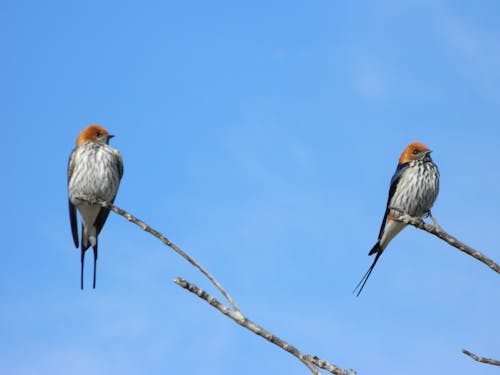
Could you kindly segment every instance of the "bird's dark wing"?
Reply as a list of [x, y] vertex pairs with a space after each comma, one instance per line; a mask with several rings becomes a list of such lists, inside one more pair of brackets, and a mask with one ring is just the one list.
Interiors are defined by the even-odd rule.
[[[103, 227], [106, 221], [109, 214], [110, 210], [106, 208], [101, 208], [97, 217], [95, 221], [94, 225], [96, 229], [96, 233], [98, 236]], [[108, 203], [113, 204], [114, 200], [113, 198], [113, 201]]]
[[[72, 204], [70, 200], [68, 198], [70, 222], [72, 234], [75, 246], [77, 248], [79, 247], [78, 230], [77, 226], [76, 207]], [[73, 157], [75, 151], [73, 149], [73, 151], [70, 156], [68, 163], [68, 169], [67, 173], [68, 179], [68, 185], [72, 176], [74, 168], [74, 164]]]
[[388, 198], [384, 215], [381, 226], [377, 243], [374, 246], [369, 253], [370, 256], [376, 254], [375, 258], [372, 264], [358, 284], [354, 290], [355, 293], [357, 289], [357, 296], [359, 296], [370, 276], [382, 253], [383, 253], [383, 249], [380, 244], [380, 241], [384, 233], [385, 228], [390, 210], [390, 203], [396, 191], [399, 182], [402, 175], [407, 168], [409, 163], [402, 163], [404, 164], [399, 164], [391, 180]]
[[76, 208], [71, 202], [68, 198], [69, 209], [70, 221], [73, 239], [76, 248], [80, 247], [79, 246], [78, 231], [77, 227]]
[[[403, 164], [399, 164], [391, 180], [390, 188], [384, 216], [382, 222], [381, 227], [378, 238], [379, 240], [382, 238], [390, 209], [389, 206], [393, 196], [394, 196], [397, 186], [402, 175], [408, 166], [408, 162]], [[370, 252], [370, 255], [374, 253]]]

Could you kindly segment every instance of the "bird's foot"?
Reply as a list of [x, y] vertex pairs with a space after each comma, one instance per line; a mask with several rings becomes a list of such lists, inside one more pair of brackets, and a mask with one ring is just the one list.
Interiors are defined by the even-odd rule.
[[97, 199], [94, 197], [93, 197], [86, 195], [80, 195], [75, 198], [83, 202], [84, 202], [89, 205], [94, 205], [97, 203]]
[[437, 221], [431, 213], [430, 209], [426, 215], [426, 217], [428, 217], [432, 220], [433, 224], [437, 231], [441, 231], [442, 229], [438, 222]]

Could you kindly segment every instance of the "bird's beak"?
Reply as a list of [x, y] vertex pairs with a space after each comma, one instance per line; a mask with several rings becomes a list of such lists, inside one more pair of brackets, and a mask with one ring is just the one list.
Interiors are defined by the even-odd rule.
[[109, 145], [109, 143], [110, 139], [114, 137], [114, 135], [106, 134], [108, 135], [105, 135], [101, 136], [102, 141], [104, 141], [104, 143]]
[[424, 151], [421, 157], [422, 160], [429, 160], [431, 159], [430, 155], [432, 151], [433, 150], [427, 150], [425, 151]]

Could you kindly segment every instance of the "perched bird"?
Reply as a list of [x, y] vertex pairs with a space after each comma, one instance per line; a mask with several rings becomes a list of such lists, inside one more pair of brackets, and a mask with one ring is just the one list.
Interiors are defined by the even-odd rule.
[[79, 248], [76, 208], [80, 212], [82, 224], [81, 245], [81, 289], [83, 289], [84, 256], [87, 249], [92, 246], [94, 254], [94, 268], [93, 289], [96, 284], [96, 265], [98, 250], [98, 236], [109, 214], [109, 210], [95, 203], [98, 199], [113, 203], [123, 174], [123, 165], [122, 158], [119, 152], [108, 145], [110, 139], [114, 136], [109, 134], [107, 130], [98, 125], [91, 124], [77, 136], [76, 145], [70, 156], [68, 167], [69, 212], [72, 234], [75, 246]]
[[392, 178], [386, 208], [377, 242], [368, 254], [371, 255], [376, 254], [374, 261], [354, 290], [359, 289], [357, 296], [361, 293], [378, 260], [389, 243], [407, 224], [394, 220], [403, 213], [415, 217], [422, 217], [429, 214], [438, 194], [439, 188], [439, 172], [437, 167], [433, 162], [430, 156], [431, 151], [423, 144], [419, 142], [411, 142], [404, 150], [400, 157], [397, 168]]

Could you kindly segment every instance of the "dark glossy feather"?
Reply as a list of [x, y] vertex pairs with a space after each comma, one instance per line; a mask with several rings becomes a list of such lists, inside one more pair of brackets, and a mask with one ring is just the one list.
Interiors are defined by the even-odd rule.
[[94, 258], [94, 265], [93, 272], [94, 270], [93, 279], [93, 289], [95, 289], [96, 285], [96, 269], [98, 250], [98, 238], [96, 238], [96, 244], [94, 248], [93, 246]]
[[[396, 191], [399, 182], [401, 177], [404, 172], [408, 167], [408, 162], [403, 164], [398, 164], [397, 168], [391, 180], [390, 188], [387, 203], [378, 238], [379, 240], [382, 238], [387, 220], [388, 215], [390, 211], [389, 206], [392, 199]], [[375, 246], [369, 253], [369, 255], [375, 254]]]
[[369, 253], [372, 254], [376, 253], [376, 256], [372, 264], [360, 281], [353, 291], [354, 294], [358, 289], [356, 296], [359, 296], [370, 276], [375, 266], [383, 252], [382, 247], [381, 249], [380, 245], [378, 241]]
[[72, 204], [70, 200], [68, 200], [69, 208], [70, 221], [73, 239], [74, 241], [75, 247], [78, 248], [79, 246], [78, 231], [77, 224], [76, 207]]
[[[73, 238], [76, 249], [77, 248], [79, 247], [78, 234], [76, 208], [71, 202], [68, 198], [70, 221], [70, 222], [72, 233]], [[73, 157], [75, 150], [75, 148], [72, 152], [68, 161], [67, 175], [68, 185], [72, 176], [74, 168]]]

